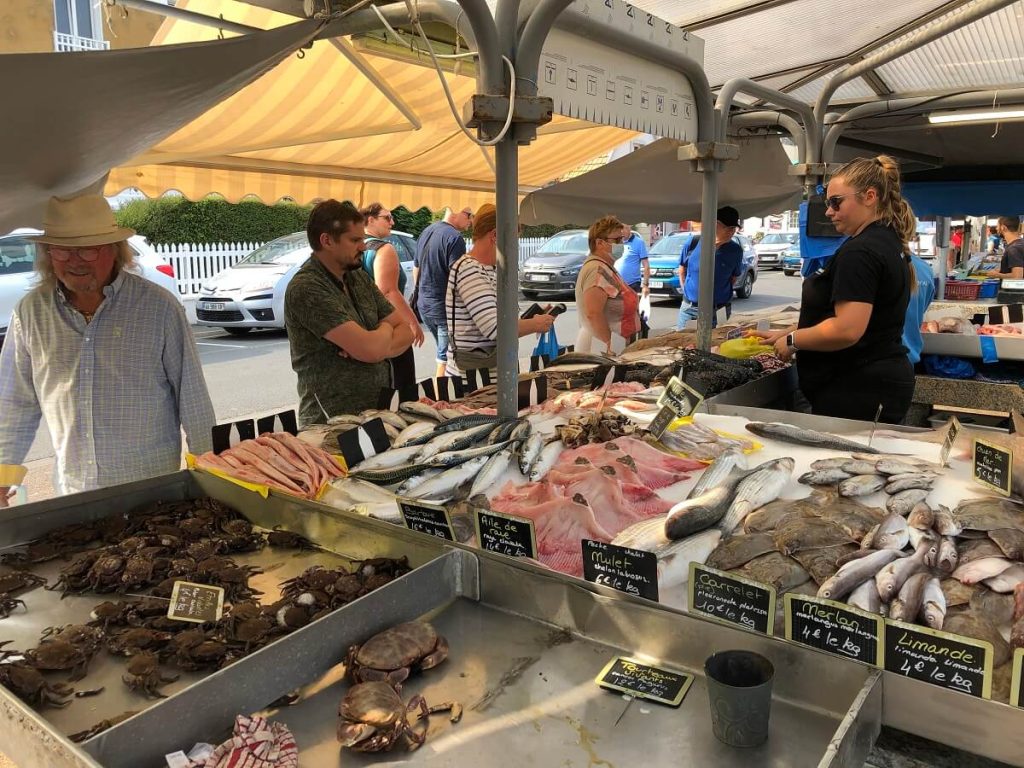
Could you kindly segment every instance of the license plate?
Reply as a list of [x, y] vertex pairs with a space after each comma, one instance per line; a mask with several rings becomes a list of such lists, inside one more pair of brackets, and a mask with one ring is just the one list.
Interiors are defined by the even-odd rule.
[[649, 283], [649, 287], [652, 289], [659, 289], [664, 287], [664, 281], [658, 280], [651, 280]]
[[198, 309], [209, 311], [223, 311], [225, 307], [224, 303], [220, 302], [199, 301], [197, 304]]
[[550, 280], [551, 276], [547, 274], [530, 274], [530, 279], [537, 282], [545, 282]]

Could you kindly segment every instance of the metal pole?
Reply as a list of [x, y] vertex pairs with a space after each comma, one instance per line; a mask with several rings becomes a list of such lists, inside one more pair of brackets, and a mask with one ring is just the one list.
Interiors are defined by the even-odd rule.
[[939, 282], [936, 295], [939, 300], [944, 299], [944, 289], [949, 265], [948, 261], [949, 253], [950, 226], [951, 218], [947, 216], [936, 216], [935, 244], [937, 275]]
[[728, 123], [735, 128], [773, 127], [777, 126], [787, 131], [797, 146], [798, 156], [798, 162], [802, 164], [806, 161], [806, 131], [796, 119], [787, 114], [780, 112], [768, 110], [734, 115]]
[[789, 95], [745, 78], [735, 78], [726, 82], [719, 93], [715, 106], [718, 113], [718, 139], [724, 141], [727, 133], [730, 111], [737, 94], [742, 92], [766, 100], [775, 105], [792, 110], [800, 116], [803, 123], [807, 147], [812, 157], [819, 154], [817, 147], [820, 140], [821, 132], [816, 130], [815, 114], [809, 105]]
[[496, 163], [497, 252], [498, 372], [498, 416], [513, 419], [518, 413], [518, 219], [518, 145], [512, 137], [507, 137], [495, 147]]
[[714, 275], [716, 230], [718, 199], [718, 179], [719, 161], [711, 159], [703, 160], [701, 233], [700, 250], [700, 268], [698, 284], [698, 310], [697, 347], [702, 350], [710, 350], [712, 325], [715, 312], [714, 299]]

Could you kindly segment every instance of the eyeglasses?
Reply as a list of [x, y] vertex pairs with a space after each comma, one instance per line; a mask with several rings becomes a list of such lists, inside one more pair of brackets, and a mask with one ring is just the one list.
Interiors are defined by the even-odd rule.
[[845, 195], [836, 195], [826, 198], [825, 202], [827, 208], [838, 211], [844, 199], [850, 196], [850, 193]]
[[619, 237], [600, 238], [607, 242], [615, 244], [620, 244], [624, 242], [625, 238], [618, 236]]
[[394, 219], [392, 214], [388, 213], [389, 214], [380, 214], [375, 218], [379, 218], [393, 223]]
[[73, 254], [77, 254], [80, 259], [87, 262], [92, 262], [97, 260], [104, 251], [104, 246], [89, 248], [64, 248], [51, 246], [47, 249], [51, 259], [56, 261], [65, 262], [69, 260]]
[[474, 217], [474, 213], [470, 210], [463, 210], [462, 212], [466, 217], [471, 219]]

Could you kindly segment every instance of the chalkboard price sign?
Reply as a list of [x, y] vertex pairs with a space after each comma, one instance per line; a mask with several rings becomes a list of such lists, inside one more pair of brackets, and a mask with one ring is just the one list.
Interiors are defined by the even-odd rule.
[[942, 632], [886, 619], [884, 664], [887, 671], [986, 699], [991, 697], [993, 648], [988, 642]]
[[627, 657], [617, 657], [608, 663], [596, 679], [597, 684], [603, 688], [622, 692], [643, 699], [675, 707], [679, 706], [693, 682], [693, 676], [684, 673], [643, 664]]
[[973, 439], [973, 472], [975, 480], [1008, 497], [1011, 493], [1012, 451], [992, 444], [980, 439]]
[[534, 524], [532, 520], [492, 513], [481, 509], [476, 509], [476, 519], [478, 540], [482, 549], [513, 557], [537, 558], [537, 548]]
[[682, 381], [678, 377], [672, 376], [666, 386], [665, 390], [660, 397], [657, 404], [662, 407], [666, 406], [672, 409], [677, 418], [687, 417], [695, 412], [704, 399], [703, 395], [695, 389]]
[[776, 600], [776, 590], [772, 587], [724, 573], [693, 562], [690, 566], [689, 585], [689, 610], [726, 622], [767, 634], [773, 634]]
[[416, 531], [450, 541], [455, 541], [449, 512], [445, 507], [412, 500], [400, 499], [398, 504], [407, 528]]
[[952, 416], [949, 421], [947, 436], [943, 444], [940, 454], [940, 463], [943, 467], [948, 466], [948, 459], [961, 428], [960, 423], [956, 416]]
[[671, 423], [677, 418], [673, 409], [668, 405], [662, 407], [648, 426], [648, 430], [655, 439], [660, 439]]
[[653, 553], [587, 539], [582, 539], [584, 577], [587, 581], [611, 587], [620, 591], [654, 601], [658, 601], [657, 566], [657, 558]]
[[171, 619], [196, 623], [217, 622], [222, 617], [224, 597], [224, 589], [220, 587], [181, 581], [174, 582], [167, 618]]
[[1022, 667], [1024, 667], [1024, 648], [1018, 648], [1014, 650], [1012, 672], [1012, 678], [1010, 698], [1010, 705], [1020, 707], [1024, 706], [1024, 690], [1022, 690]]
[[786, 593], [785, 598], [785, 638], [821, 650], [876, 666], [883, 667], [883, 650], [884, 620], [881, 616], [852, 608], [847, 605], [827, 600]]

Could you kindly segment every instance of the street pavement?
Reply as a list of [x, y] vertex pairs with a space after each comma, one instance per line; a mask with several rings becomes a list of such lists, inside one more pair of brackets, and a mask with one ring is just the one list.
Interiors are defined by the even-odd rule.
[[[296, 404], [296, 377], [291, 368], [287, 336], [283, 331], [255, 331], [243, 337], [232, 336], [220, 329], [194, 326], [193, 330], [218, 422], [294, 408]], [[768, 308], [799, 304], [800, 277], [787, 277], [778, 271], [761, 271], [750, 299], [733, 301], [734, 312], [748, 312]], [[41, 426], [27, 460], [30, 471], [26, 484], [30, 501], [52, 497], [52, 448], [45, 426]], [[568, 311], [558, 317], [555, 327], [560, 345], [573, 344], [579, 326], [576, 306], [571, 296], [538, 299], [539, 304], [565, 302]], [[656, 299], [652, 304], [652, 330], [675, 328], [679, 301]], [[425, 343], [415, 350], [417, 372], [420, 377], [433, 376], [436, 347], [428, 333]], [[537, 341], [535, 336], [520, 339], [520, 357], [529, 357]], [[520, 301], [521, 310], [533, 302]]]

